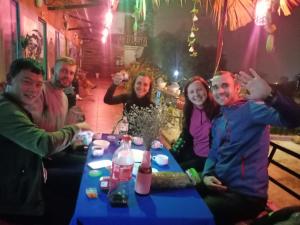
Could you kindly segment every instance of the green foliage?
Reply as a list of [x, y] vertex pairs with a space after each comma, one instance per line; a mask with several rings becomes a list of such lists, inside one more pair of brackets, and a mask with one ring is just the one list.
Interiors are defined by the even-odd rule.
[[271, 127], [270, 132], [271, 134], [286, 135], [296, 135], [300, 134], [300, 128], [291, 129], [287, 128], [279, 127]]
[[127, 113], [126, 114], [128, 121], [132, 128], [132, 132], [134, 136], [137, 136], [142, 137], [146, 148], [150, 150], [151, 144], [155, 139], [159, 137], [159, 133], [161, 128], [165, 127], [168, 121], [168, 116], [165, 110], [164, 106], [155, 106], [151, 105], [150, 107], [139, 107], [134, 105], [131, 110]]
[[29, 41], [28, 38], [28, 34], [26, 37], [22, 36], [21, 35], [20, 41], [22, 49], [25, 49], [27, 46]]

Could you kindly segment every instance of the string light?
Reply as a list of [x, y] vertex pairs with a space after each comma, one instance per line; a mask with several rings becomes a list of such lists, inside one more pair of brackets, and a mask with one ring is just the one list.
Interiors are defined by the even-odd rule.
[[198, 17], [194, 14], [193, 18], [193, 22], [194, 22], [198, 21]]
[[190, 56], [192, 57], [196, 57], [197, 55], [197, 53], [194, 47], [194, 45], [196, 42], [196, 38], [195, 31], [196, 33], [199, 29], [200, 28], [196, 27], [195, 22], [199, 20], [198, 19], [197, 15], [199, 11], [197, 7], [197, 3], [201, 4], [199, 0], [192, 0], [194, 1], [194, 5], [192, 11], [191, 9], [192, 19], [192, 24], [191, 31], [188, 37], [188, 41], [187, 39], [189, 49], [187, 50], [190, 52]]

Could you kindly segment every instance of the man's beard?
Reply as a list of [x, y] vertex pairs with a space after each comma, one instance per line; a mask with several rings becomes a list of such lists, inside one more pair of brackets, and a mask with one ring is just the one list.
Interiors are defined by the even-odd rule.
[[68, 85], [65, 85], [65, 84], [60, 81], [62, 80], [55, 80], [54, 84], [55, 86], [56, 87], [62, 89], [66, 88], [70, 86], [71, 86], [72, 83], [70, 81]]

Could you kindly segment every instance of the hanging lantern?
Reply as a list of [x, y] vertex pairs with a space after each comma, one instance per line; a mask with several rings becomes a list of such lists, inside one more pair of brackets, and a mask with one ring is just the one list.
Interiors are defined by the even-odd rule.
[[269, 23], [265, 26], [265, 29], [268, 35], [267, 34], [266, 47], [266, 51], [269, 53], [273, 52], [275, 49], [275, 38], [274, 34], [276, 30], [277, 29], [275, 24]]
[[263, 26], [267, 24], [268, 22], [268, 13], [271, 7], [271, 0], [258, 0], [256, 4], [255, 13], [255, 24], [259, 26]]

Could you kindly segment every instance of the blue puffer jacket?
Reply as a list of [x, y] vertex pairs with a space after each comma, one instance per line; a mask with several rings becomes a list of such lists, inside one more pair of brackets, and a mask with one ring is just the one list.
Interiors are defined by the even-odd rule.
[[260, 102], [248, 101], [241, 101], [234, 105], [230, 106], [222, 107], [220, 114], [213, 122], [212, 127], [212, 146], [202, 175], [214, 175], [219, 179], [232, 191], [251, 196], [266, 198], [268, 186], [268, 173], [267, 169], [268, 163], [269, 139], [269, 124], [279, 126], [285, 125], [285, 123], [274, 109]]

